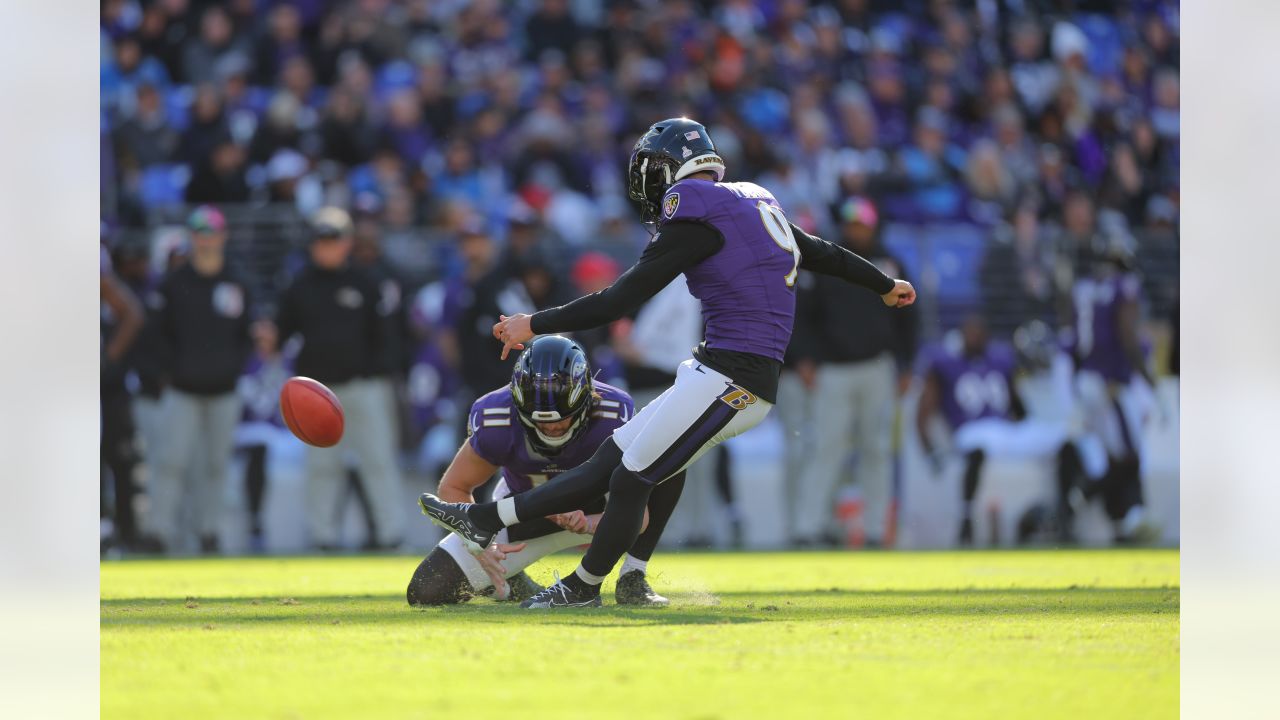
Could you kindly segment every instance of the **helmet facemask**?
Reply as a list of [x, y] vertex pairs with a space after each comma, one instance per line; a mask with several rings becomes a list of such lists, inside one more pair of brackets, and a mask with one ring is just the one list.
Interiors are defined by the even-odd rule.
[[666, 191], [675, 181], [675, 173], [674, 162], [647, 151], [636, 151], [633, 155], [629, 165], [628, 182], [628, 194], [631, 200], [640, 205], [643, 222], [647, 225], [656, 224], [659, 218], [661, 200]]
[[541, 423], [556, 422], [564, 419], [556, 411], [534, 411], [531, 417], [527, 417], [524, 413], [517, 413], [522, 424], [533, 431], [539, 444], [549, 449], [557, 450], [572, 440], [585, 426], [584, 420], [588, 416], [584, 409], [591, 404], [587, 402], [577, 413], [573, 415], [571, 423], [565, 432], [556, 438], [545, 434], [542, 429]]

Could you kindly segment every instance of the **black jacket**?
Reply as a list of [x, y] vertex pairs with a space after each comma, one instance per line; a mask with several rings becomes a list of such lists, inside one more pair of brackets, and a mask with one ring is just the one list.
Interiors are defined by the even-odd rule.
[[461, 376], [466, 387], [478, 396], [510, 381], [517, 353], [512, 353], [505, 361], [500, 358], [501, 345], [492, 336], [491, 329], [503, 312], [499, 296], [516, 282], [503, 267], [499, 266], [465, 287], [460, 298], [458, 320], [455, 326], [457, 338]]
[[212, 276], [200, 275], [190, 263], [173, 271], [162, 282], [153, 300], [151, 320], [155, 324], [153, 337], [163, 373], [174, 388], [184, 392], [202, 395], [224, 394], [234, 390], [251, 348], [250, 332], [251, 301], [247, 287], [237, 274], [227, 268]]
[[377, 310], [382, 323], [380, 344], [375, 367], [375, 374], [402, 378], [413, 361], [411, 344], [409, 340], [409, 325], [408, 308], [405, 301], [405, 284], [390, 264], [382, 257], [374, 262], [360, 267], [376, 285], [379, 291]]
[[296, 373], [326, 384], [338, 384], [358, 378], [378, 374], [384, 344], [385, 320], [378, 312], [380, 292], [376, 283], [367, 273], [350, 266], [334, 271], [308, 265], [281, 295], [276, 321], [280, 344], [284, 343], [295, 334], [301, 337], [302, 345], [295, 363]]
[[[892, 353], [900, 369], [909, 368], [915, 352], [918, 327], [917, 311], [914, 306], [896, 309], [887, 307], [875, 293], [830, 276], [815, 274], [810, 278], [798, 283], [797, 315], [792, 344], [794, 359], [809, 359], [819, 363], [852, 363], [871, 359], [887, 351]], [[865, 257], [890, 277], [908, 280], [901, 262], [877, 245]]]

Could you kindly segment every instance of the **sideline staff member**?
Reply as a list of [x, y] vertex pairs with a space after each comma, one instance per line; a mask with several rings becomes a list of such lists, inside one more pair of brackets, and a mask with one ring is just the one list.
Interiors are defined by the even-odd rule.
[[241, 410], [236, 386], [250, 350], [250, 299], [245, 283], [228, 267], [225, 259], [226, 223], [222, 213], [212, 206], [201, 206], [190, 215], [191, 253], [189, 262], [168, 274], [154, 298], [153, 314], [167, 386], [162, 393], [160, 412], [164, 442], [156, 451], [153, 501], [155, 530], [171, 552], [180, 548], [183, 497], [191, 494], [202, 552], [218, 551], [217, 527], [221, 516], [223, 489]]
[[387, 406], [388, 397], [375, 378], [385, 338], [384, 320], [378, 313], [380, 290], [370, 276], [350, 264], [353, 241], [352, 221], [346, 211], [329, 206], [318, 211], [313, 220], [313, 238], [309, 248], [310, 262], [282, 294], [273, 338], [268, 330], [268, 345], [279, 345], [297, 333], [303, 342], [295, 363], [296, 374], [313, 378], [329, 387], [342, 403], [346, 419], [345, 433], [339, 444], [331, 448], [307, 447], [306, 468], [309, 487], [307, 509], [311, 540], [320, 549], [335, 549], [338, 541], [338, 505], [346, 478], [344, 457], [349, 450], [355, 453], [373, 516], [376, 543], [383, 548], [399, 546], [403, 536], [403, 487], [395, 456], [396, 433], [392, 408]]

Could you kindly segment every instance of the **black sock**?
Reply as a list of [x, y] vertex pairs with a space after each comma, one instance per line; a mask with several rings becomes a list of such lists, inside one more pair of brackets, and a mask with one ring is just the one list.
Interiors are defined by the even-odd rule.
[[498, 513], [496, 501], [487, 503], [475, 503], [468, 509], [467, 513], [471, 521], [483, 529], [494, 533], [505, 527]]
[[598, 594], [601, 588], [601, 584], [591, 584], [582, 580], [575, 572], [561, 578], [561, 582], [572, 591], [576, 593], [585, 593]]
[[609, 487], [609, 501], [587, 552], [582, 561], [582, 567], [586, 572], [599, 576], [608, 575], [624, 553], [634, 545], [640, 533], [645, 509], [654, 486], [650, 484], [624, 466], [619, 465], [611, 476]]
[[680, 499], [685, 482], [686, 474], [684, 470], [653, 488], [648, 501], [649, 522], [646, 528], [626, 553], [640, 561], [649, 561], [672, 514]]

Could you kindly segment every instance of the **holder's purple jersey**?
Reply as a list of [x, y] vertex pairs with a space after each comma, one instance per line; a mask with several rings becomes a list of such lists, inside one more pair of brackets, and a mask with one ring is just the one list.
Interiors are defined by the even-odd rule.
[[598, 381], [593, 386], [602, 399], [591, 408], [586, 428], [551, 457], [540, 455], [528, 442], [525, 429], [515, 411], [509, 388], [504, 387], [482, 396], [472, 406], [468, 422], [469, 443], [474, 451], [487, 462], [500, 468], [512, 495], [525, 492], [548, 481], [556, 475], [580, 465], [592, 456], [602, 443], [634, 415], [634, 404], [627, 392]]
[[1123, 383], [1130, 382], [1135, 369], [1126, 354], [1120, 334], [1118, 315], [1122, 303], [1138, 301], [1141, 285], [1139, 277], [1131, 272], [1102, 277], [1088, 277], [1077, 280], [1073, 292], [1076, 325], [1075, 348], [1081, 369], [1095, 371], [1108, 380]]
[[723, 248], [685, 272], [690, 293], [701, 301], [707, 348], [753, 353], [781, 362], [792, 334], [795, 306], [794, 282], [801, 255], [782, 209], [769, 190], [750, 182], [714, 182], [688, 178], [671, 186], [662, 201], [662, 222], [697, 221], [713, 227], [724, 238]]
[[1008, 418], [1011, 406], [1010, 389], [1016, 362], [1012, 347], [991, 341], [983, 355], [968, 358], [958, 349], [941, 343], [925, 349], [922, 353], [924, 377], [933, 374], [938, 380], [941, 398], [941, 411], [953, 430], [969, 422], [985, 418]]

